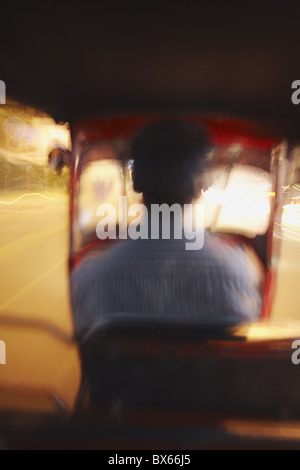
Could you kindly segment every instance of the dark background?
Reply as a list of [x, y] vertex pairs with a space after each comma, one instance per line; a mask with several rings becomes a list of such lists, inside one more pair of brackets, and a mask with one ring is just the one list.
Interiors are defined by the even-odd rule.
[[75, 3], [68, 2], [18, 3], [1, 5], [1, 79], [6, 82], [8, 96], [51, 113], [58, 120], [70, 120], [80, 115], [89, 113], [128, 112], [155, 110], [178, 110], [217, 111], [274, 121], [286, 127], [293, 135], [300, 136], [300, 107], [291, 103], [291, 83], [300, 78], [300, 2], [236, 1], [161, 2], [159, 7], [155, 2], [107, 1]]

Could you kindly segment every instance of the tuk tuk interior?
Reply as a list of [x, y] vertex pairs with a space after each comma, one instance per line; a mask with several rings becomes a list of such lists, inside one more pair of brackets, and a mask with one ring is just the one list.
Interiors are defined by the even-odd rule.
[[[280, 223], [284, 202], [284, 188], [289, 184], [292, 148], [282, 135], [252, 123], [222, 116], [184, 115], [139, 115], [92, 118], [78, 121], [72, 125], [72, 156], [67, 151], [63, 165], [70, 165], [70, 243], [69, 274], [92, 251], [102, 252], [119, 241], [103, 241], [96, 237], [95, 207], [103, 201], [111, 200], [111, 188], [115, 195], [126, 195], [134, 201], [140, 201], [142, 197], [132, 190], [130, 143], [136, 131], [151, 122], [172, 117], [178, 117], [197, 122], [206, 128], [213, 143], [211, 154], [212, 168], [222, 171], [222, 198], [209, 205], [213, 214], [207, 222], [209, 230], [229, 235], [236, 242], [248, 243], [255, 251], [263, 264], [265, 278], [262, 310], [259, 323], [230, 326], [197, 325], [177, 320], [143, 319], [134, 316], [105, 318], [100, 326], [82, 338], [66, 338], [53, 328], [51, 334], [60, 341], [78, 347], [81, 361], [81, 382], [76, 401], [70, 409], [53, 391], [43, 395], [30, 394], [30, 417], [26, 414], [26, 438], [18, 414], [2, 413], [2, 428], [12, 447], [64, 447], [137, 449], [168, 448], [176, 449], [269, 447], [284, 448], [298, 446], [297, 423], [300, 418], [300, 404], [298, 398], [299, 375], [291, 359], [291, 343], [298, 337], [295, 328], [277, 329], [272, 323], [272, 308], [276, 286], [278, 260], [280, 256]], [[244, 216], [239, 220], [232, 218], [224, 203], [224, 193], [233, 191], [231, 201], [244, 191], [243, 203], [234, 206], [235, 214]], [[210, 187], [214, 188], [214, 173], [207, 175]], [[275, 429], [281, 429], [281, 436], [276, 435]]]

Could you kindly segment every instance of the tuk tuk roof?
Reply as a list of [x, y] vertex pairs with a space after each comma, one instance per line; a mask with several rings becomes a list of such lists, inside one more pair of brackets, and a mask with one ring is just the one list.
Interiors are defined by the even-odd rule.
[[226, 146], [233, 144], [241, 144], [244, 148], [255, 147], [261, 150], [268, 150], [273, 146], [280, 142], [284, 137], [282, 133], [258, 124], [245, 120], [219, 115], [195, 113], [194, 114], [176, 113], [169, 114], [158, 114], [108, 115], [104, 117], [90, 118], [77, 121], [72, 130], [74, 135], [80, 132], [80, 138], [91, 144], [100, 140], [120, 139], [121, 140], [131, 140], [138, 131], [152, 122], [160, 120], [176, 119], [183, 119], [197, 123], [205, 128], [213, 145]]
[[298, 41], [298, 18], [299, 4], [265, 5], [254, 1], [249, 3], [242, 2], [226, 2], [217, 6], [212, 2], [192, 2], [178, 6], [171, 2], [164, 2], [162, 6], [122, 2], [104, 2], [66, 5], [62, 1], [57, 7], [53, 1], [46, 9], [42, 3], [30, 11], [27, 5], [16, 7], [8, 2], [1, 7], [1, 17], [9, 19], [1, 27], [1, 79], [6, 82], [8, 96], [22, 103], [36, 107], [49, 113], [58, 120], [70, 121], [82, 116], [120, 112], [187, 110], [200, 110], [206, 112], [222, 112], [274, 122], [294, 136], [300, 137], [300, 109], [291, 102], [291, 83], [300, 77], [297, 47]]

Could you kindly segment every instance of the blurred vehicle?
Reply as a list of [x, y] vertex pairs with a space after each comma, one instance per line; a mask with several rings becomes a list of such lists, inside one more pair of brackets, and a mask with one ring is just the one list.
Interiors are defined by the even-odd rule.
[[[0, 449], [38, 448], [157, 449], [178, 449], [300, 448], [299, 354], [300, 322], [300, 250], [298, 205], [299, 129], [299, 106], [291, 102], [296, 91], [291, 86], [300, 75], [295, 47], [299, 39], [299, 6], [273, 2], [272, 8], [251, 2], [196, 2], [149, 5], [108, 2], [94, 4], [38, 5], [31, 10], [26, 3], [2, 2], [1, 80], [6, 81], [7, 105], [0, 105], [0, 339], [2, 347], [0, 370]], [[191, 324], [157, 323], [143, 324], [133, 319], [108, 323], [79, 342], [74, 336], [69, 280], [73, 268], [92, 251], [103, 251], [119, 242], [98, 240], [95, 229], [98, 219], [94, 209], [101, 203], [117, 203], [120, 194], [139, 202], [141, 196], [132, 192], [130, 142], [135, 129], [166, 115], [182, 116], [205, 125], [215, 144], [209, 157], [215, 162], [201, 197], [209, 230], [223, 234], [238, 244], [241, 240], [255, 250], [264, 267], [264, 299], [260, 321], [234, 328], [197, 328]], [[33, 116], [28, 117], [29, 105], [35, 108]], [[46, 112], [52, 119], [39, 119]]]

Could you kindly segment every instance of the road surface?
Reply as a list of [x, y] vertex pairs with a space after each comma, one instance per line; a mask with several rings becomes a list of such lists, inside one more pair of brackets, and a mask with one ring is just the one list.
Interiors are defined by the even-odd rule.
[[[70, 306], [67, 265], [68, 255], [68, 198], [64, 193], [49, 193], [14, 194], [0, 196], [0, 280], [1, 284], [0, 303], [0, 339], [6, 343], [7, 364], [0, 366], [0, 408], [2, 392], [2, 402], [6, 408], [10, 406], [9, 400], [1, 387], [26, 390], [42, 390], [45, 396], [55, 395], [57, 402], [63, 402], [71, 408], [77, 393], [80, 379], [80, 366], [77, 349], [71, 342], [73, 331], [72, 319]], [[51, 399], [41, 398], [43, 402]]]

